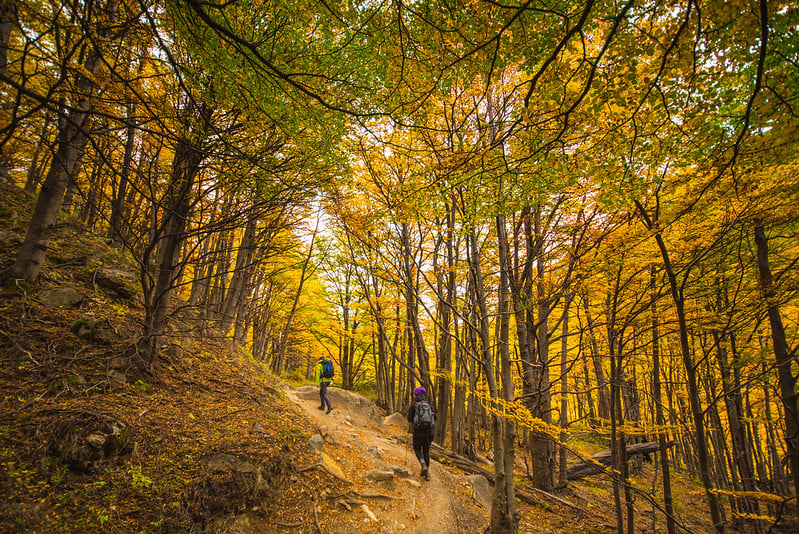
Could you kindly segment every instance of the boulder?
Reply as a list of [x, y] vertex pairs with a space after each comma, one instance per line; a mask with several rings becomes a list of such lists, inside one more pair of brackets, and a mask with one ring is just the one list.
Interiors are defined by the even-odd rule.
[[338, 478], [345, 479], [344, 473], [339, 465], [330, 456], [323, 452], [321, 455], [323, 464], [328, 471]]
[[366, 475], [367, 478], [374, 481], [392, 481], [395, 477], [395, 473], [392, 471], [374, 470], [370, 470]]
[[309, 439], [309, 449], [314, 452], [319, 453], [323, 452], [324, 446], [324, 441], [323, 437], [319, 434], [313, 434]]
[[108, 268], [104, 267], [96, 270], [94, 276], [94, 281], [97, 286], [111, 290], [121, 297], [126, 298], [132, 298], [136, 293], [136, 278], [134, 273], [116, 268]]
[[45, 306], [57, 308], [72, 308], [77, 306], [82, 303], [84, 299], [83, 295], [73, 288], [63, 287], [65, 288], [59, 288], [45, 289], [38, 293], [38, 298]]
[[[359, 415], [380, 424], [382, 423], [382, 417], [373, 401], [359, 394], [338, 388], [329, 386], [327, 392], [334, 410], [337, 405], [345, 406]], [[300, 399], [319, 401], [319, 386], [303, 386], [293, 390], [294, 394]]]
[[388, 467], [395, 475], [401, 478], [407, 478], [413, 475], [408, 468], [403, 466], [392, 465]]
[[[71, 328], [73, 332], [80, 337], [90, 341], [102, 344], [112, 344], [120, 341], [121, 337], [107, 318], [101, 318], [99, 319], [89, 315], [83, 315], [73, 322]], [[117, 366], [113, 369], [119, 369]]]
[[485, 509], [490, 511], [492, 506], [492, 496], [493, 492], [490, 482], [482, 475], [471, 475], [467, 477], [472, 489], [472, 497]]
[[49, 446], [50, 451], [73, 470], [86, 473], [96, 471], [101, 464], [109, 458], [119, 455], [127, 441], [127, 432], [126, 425], [119, 421], [94, 414], [87, 413], [78, 415], [75, 419], [64, 421], [59, 424], [58, 436]]

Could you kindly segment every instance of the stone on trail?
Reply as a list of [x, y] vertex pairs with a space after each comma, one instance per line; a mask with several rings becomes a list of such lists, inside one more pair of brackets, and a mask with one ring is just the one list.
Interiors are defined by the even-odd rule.
[[309, 448], [312, 452], [316, 452], [318, 453], [323, 451], [324, 447], [324, 441], [323, 437], [319, 434], [315, 434], [310, 437], [308, 442]]
[[388, 468], [397, 476], [403, 478], [407, 478], [413, 475], [407, 467], [401, 466], [393, 465]]
[[375, 481], [389, 481], [394, 479], [395, 475], [394, 471], [372, 470], [367, 473], [366, 476], [368, 478]]
[[335, 476], [341, 479], [345, 479], [346, 478], [342, 470], [338, 464], [330, 456], [323, 452], [321, 454], [323, 464], [327, 470], [331, 472]]

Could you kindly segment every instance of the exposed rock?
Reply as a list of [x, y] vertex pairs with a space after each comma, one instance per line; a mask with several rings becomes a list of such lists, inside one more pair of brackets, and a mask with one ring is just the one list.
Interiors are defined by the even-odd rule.
[[[83, 315], [74, 322], [71, 327], [73, 332], [80, 337], [93, 342], [104, 344], [112, 344], [120, 341], [121, 337], [107, 318], [103, 318], [99, 319], [88, 315]], [[112, 369], [122, 369], [127, 367], [128, 362], [116, 362], [116, 366], [112, 365]]]
[[54, 288], [43, 290], [37, 294], [40, 301], [46, 306], [58, 308], [72, 308], [81, 304], [84, 298], [83, 295], [73, 288]]
[[333, 460], [330, 456], [323, 452], [321, 455], [323, 464], [327, 470], [331, 472], [335, 476], [341, 479], [345, 479], [345, 476], [342, 470], [335, 460]]
[[313, 434], [309, 439], [309, 449], [314, 452], [318, 453], [323, 451], [324, 447], [324, 440], [322, 436], [318, 434]]
[[231, 454], [220, 453], [218, 454], [214, 454], [205, 458], [205, 462], [213, 469], [221, 471], [232, 471], [242, 473], [255, 473], [257, 469], [255, 465], [245, 460], [242, 460]]
[[377, 446], [373, 445], [366, 448], [366, 452], [369, 454], [379, 458], [381, 456], [381, 452], [379, 448]]
[[407, 427], [407, 420], [405, 416], [398, 412], [396, 412], [388, 416], [383, 419], [383, 425], [393, 425], [398, 426], [404, 429]]
[[412, 475], [411, 471], [407, 467], [393, 465], [388, 467], [395, 475], [401, 478], [406, 478]]
[[104, 461], [121, 453], [127, 439], [126, 425], [118, 421], [93, 414], [81, 413], [75, 419], [64, 421], [58, 431], [56, 438], [50, 445], [51, 452], [57, 456], [67, 465], [74, 470], [82, 472], [93, 472]]
[[123, 298], [132, 298], [136, 293], [136, 280], [135, 275], [131, 272], [116, 268], [105, 268], [100, 268], [95, 271], [94, 279], [95, 283], [99, 286], [113, 291]]
[[268, 432], [267, 431], [263, 425], [259, 422], [255, 422], [253, 425], [252, 431], [258, 433], [262, 434], [266, 434]]
[[395, 477], [395, 473], [392, 471], [375, 470], [371, 470], [365, 475], [368, 479], [376, 481], [392, 481]]
[[[329, 387], [327, 392], [335, 411], [336, 405], [341, 405], [345, 406], [356, 413], [379, 424], [382, 424], [382, 416], [373, 402], [359, 394], [341, 389], [336, 387]], [[319, 388], [316, 386], [303, 386], [293, 390], [293, 393], [299, 398], [307, 400], [314, 400], [318, 402], [319, 398]]]
[[487, 510], [491, 511], [492, 493], [492, 487], [488, 480], [483, 475], [471, 475], [466, 478], [472, 486], [472, 496], [481, 506]]

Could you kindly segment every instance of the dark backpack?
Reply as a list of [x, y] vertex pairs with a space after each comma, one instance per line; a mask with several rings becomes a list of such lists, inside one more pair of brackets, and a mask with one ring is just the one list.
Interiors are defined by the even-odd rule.
[[432, 428], [434, 421], [434, 416], [431, 404], [425, 400], [420, 400], [415, 403], [414, 410], [414, 417], [413, 421], [415, 430], [420, 430]]
[[334, 378], [334, 369], [333, 362], [328, 359], [322, 359], [322, 378]]

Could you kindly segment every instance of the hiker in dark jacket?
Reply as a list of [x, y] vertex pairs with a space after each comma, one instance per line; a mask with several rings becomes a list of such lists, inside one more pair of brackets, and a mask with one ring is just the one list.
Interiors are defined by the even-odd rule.
[[432, 406], [426, 398], [426, 390], [422, 385], [413, 390], [414, 397], [409, 408], [407, 419], [409, 421], [413, 435], [413, 448], [416, 456], [421, 466], [420, 476], [426, 480], [430, 480], [429, 473], [430, 462], [429, 455], [430, 446], [432, 442], [435, 426], [435, 414], [433, 411]]

